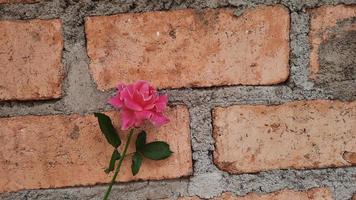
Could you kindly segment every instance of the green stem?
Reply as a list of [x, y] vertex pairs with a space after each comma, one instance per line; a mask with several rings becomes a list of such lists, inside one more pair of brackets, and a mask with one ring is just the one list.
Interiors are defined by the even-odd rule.
[[122, 156], [119, 160], [119, 162], [114, 174], [114, 175], [110, 183], [108, 190], [107, 190], [103, 199], [103, 200], [107, 200], [111, 191], [113, 184], [114, 184], [119, 172], [120, 172], [120, 168], [124, 159], [125, 158], [128, 147], [133, 133], [134, 131], [134, 129], [131, 129], [127, 139], [126, 142], [124, 150]]

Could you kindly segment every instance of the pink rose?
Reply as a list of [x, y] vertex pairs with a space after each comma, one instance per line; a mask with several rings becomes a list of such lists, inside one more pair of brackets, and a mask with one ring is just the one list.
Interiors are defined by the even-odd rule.
[[169, 119], [163, 115], [167, 105], [168, 100], [167, 95], [163, 95], [159, 96], [155, 88], [146, 81], [140, 80], [135, 83], [127, 85], [119, 84], [117, 88], [117, 92], [115, 96], [109, 99], [108, 103], [112, 105], [117, 108], [121, 109], [121, 126], [122, 130], [126, 130], [133, 127], [138, 127], [142, 125], [146, 121], [144, 120], [148, 120], [155, 126], [160, 126], [165, 124], [169, 122]]

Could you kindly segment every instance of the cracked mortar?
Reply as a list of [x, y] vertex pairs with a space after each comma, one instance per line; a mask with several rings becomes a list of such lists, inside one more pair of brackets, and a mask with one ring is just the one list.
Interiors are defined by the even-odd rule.
[[[64, 96], [58, 100], [19, 102], [14, 101], [0, 103], [0, 117], [34, 114], [39, 115], [81, 113], [91, 113], [95, 111], [111, 110], [110, 106], [106, 105], [106, 99], [115, 91], [103, 92], [98, 91], [89, 73], [84, 30], [84, 17], [95, 15], [109, 15], [128, 12], [139, 12], [191, 8], [195, 9], [228, 7], [236, 9], [235, 15], [241, 15], [246, 9], [262, 5], [282, 4], [290, 10], [291, 19], [290, 42], [290, 76], [288, 81], [284, 84], [273, 86], [240, 86], [188, 89], [162, 90], [168, 93], [171, 105], [185, 104], [189, 107], [194, 167], [194, 174], [190, 177], [177, 180], [146, 181], [118, 184], [114, 186], [112, 197], [119, 199], [157, 199], [169, 197], [188, 196], [196, 195], [205, 198], [217, 196], [223, 192], [229, 191], [241, 196], [251, 192], [266, 193], [286, 188], [298, 190], [327, 186], [333, 191], [335, 200], [342, 200], [351, 199], [352, 194], [356, 192], [356, 167], [334, 169], [302, 170], [275, 170], [253, 174], [231, 175], [218, 169], [213, 163], [212, 154], [214, 147], [214, 141], [212, 137], [212, 126], [211, 109], [217, 106], [225, 107], [236, 104], [277, 104], [285, 102], [306, 99], [335, 99], [352, 101], [356, 99], [356, 90], [355, 71], [351, 71], [351, 77], [341, 77], [340, 82], [326, 83], [309, 81], [308, 74], [309, 56], [310, 50], [308, 34], [310, 17], [306, 9], [328, 4], [354, 4], [355, 0], [325, 0], [321, 1], [313, 0], [306, 1], [298, 0], [249, 0], [193, 0], [185, 1], [179, 0], [141, 1], [89, 1], [55, 0], [29, 4], [0, 4], [0, 19], [48, 19], [59, 18], [63, 21], [64, 49], [62, 58], [65, 69], [65, 77], [63, 87]], [[1, 194], [0, 199], [6, 200], [15, 199], [100, 199], [106, 187], [98, 186], [40, 190], [28, 190], [12, 193]], [[341, 51], [345, 50], [345, 42], [355, 43], [353, 37], [345, 35], [344, 39], [336, 38], [325, 44], [325, 51], [333, 50], [335, 46]], [[341, 71], [356, 64], [355, 63], [331, 63], [341, 67]], [[321, 65], [330, 66], [326, 63], [327, 57], [321, 59]], [[353, 31], [345, 34], [354, 35]], [[321, 75], [327, 74], [321, 70]], [[329, 76], [333, 81], [335, 77]], [[351, 51], [347, 55], [353, 55]]]

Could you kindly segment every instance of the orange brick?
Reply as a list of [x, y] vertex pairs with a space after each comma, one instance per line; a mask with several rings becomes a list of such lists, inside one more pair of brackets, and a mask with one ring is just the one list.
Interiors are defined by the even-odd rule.
[[61, 94], [62, 70], [61, 61], [63, 45], [63, 39], [61, 33], [61, 20], [30, 20], [28, 21], [0, 21], [0, 72], [1, 76], [0, 83], [0, 100], [30, 100], [60, 98]]
[[[276, 192], [265, 194], [250, 193], [245, 196], [241, 197], [237, 197], [230, 193], [224, 193], [220, 196], [212, 199], [215, 200], [287, 200], [285, 199], [292, 200], [332, 200], [332, 194], [330, 190], [326, 188], [315, 188], [305, 191], [299, 191], [287, 190], [287, 189]], [[181, 200], [200, 200], [200, 198], [196, 197], [182, 197], [178, 199]]]
[[[330, 38], [329, 37], [330, 29], [336, 26], [338, 22], [349, 18], [356, 17], [356, 6], [346, 6], [342, 5], [332, 6], [326, 5], [328, 6], [324, 6], [314, 9], [310, 10], [311, 16], [311, 26], [309, 36], [310, 41], [311, 45], [310, 62], [310, 78], [316, 79], [316, 75], [319, 71], [320, 68], [319, 63], [319, 48], [322, 43]], [[356, 30], [356, 23], [350, 26], [344, 27], [345, 30]]]
[[234, 16], [232, 9], [184, 10], [164, 12], [133, 13], [110, 16], [103, 16], [87, 17], [85, 25], [88, 54], [91, 60], [90, 69], [92, 75], [100, 90], [107, 90], [115, 87], [118, 82], [128, 83], [140, 79], [148, 80], [161, 88], [201, 87], [238, 84], [249, 85], [267, 85], [280, 83], [285, 81], [289, 74], [288, 60], [289, 56], [289, 15], [288, 10], [281, 6], [267, 6], [249, 10], [239, 17]]
[[233, 173], [245, 173], [262, 171], [274, 169], [284, 169], [288, 168], [301, 169], [335, 167], [344, 167], [354, 165], [346, 157], [342, 158], [345, 152], [352, 154], [356, 152], [356, 102], [352, 102], [348, 103], [336, 101], [298, 101], [275, 106], [257, 105], [238, 105], [225, 108], [218, 108], [214, 109], [213, 114], [214, 136], [216, 144], [216, 149], [214, 153], [214, 161], [220, 169]]
[[[105, 174], [104, 170], [107, 166], [113, 149], [106, 141], [99, 129], [96, 118], [92, 115], [81, 116], [77, 115], [56, 115], [52, 116], [30, 116], [6, 118], [0, 118], [0, 150], [0, 192], [16, 191], [22, 189], [53, 188], [69, 186], [90, 185], [109, 182], [112, 177]], [[167, 115], [172, 119], [170, 123], [158, 129], [149, 126], [144, 129], [148, 131], [148, 141], [159, 139], [169, 143], [174, 154], [170, 158], [160, 161], [152, 161], [145, 159], [138, 175], [131, 177], [131, 160], [130, 155], [124, 162], [119, 180], [125, 182], [133, 180], [154, 180], [175, 178], [190, 175], [192, 171], [192, 165], [188, 111], [186, 107], [179, 106], [168, 110]], [[118, 112], [110, 112], [115, 124], [118, 128]], [[127, 132], [120, 132], [122, 141], [126, 141]], [[129, 153], [134, 152], [134, 141], [129, 149]]]

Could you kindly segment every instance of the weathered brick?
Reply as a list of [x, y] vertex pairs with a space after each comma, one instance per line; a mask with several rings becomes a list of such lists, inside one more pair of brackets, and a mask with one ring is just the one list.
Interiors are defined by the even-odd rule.
[[0, 72], [1, 76], [0, 83], [0, 100], [26, 100], [49, 99], [61, 97], [62, 68], [61, 61], [63, 45], [63, 39], [61, 33], [61, 20], [30, 20], [28, 21], [0, 21]]
[[[332, 200], [332, 194], [330, 190], [326, 188], [314, 188], [306, 191], [299, 191], [287, 190], [287, 189], [275, 192], [264, 194], [250, 193], [245, 196], [236, 196], [230, 193], [224, 193], [220, 196], [212, 199], [217, 200], [287, 200], [285, 199], [292, 200]], [[196, 197], [182, 197], [178, 199], [181, 200], [200, 200], [200, 198]]]
[[297, 101], [274, 106], [258, 105], [238, 105], [225, 108], [216, 108], [213, 112], [213, 120], [214, 130], [213, 134], [216, 144], [216, 149], [214, 153], [214, 162], [221, 169], [233, 173], [244, 173], [255, 172], [274, 169], [284, 169], [288, 168], [301, 169], [313, 168], [342, 167], [354, 165], [348, 157], [343, 158], [346, 151], [350, 155], [356, 153], [356, 102], [322, 101]]
[[[99, 183], [109, 183], [111, 176], [105, 175], [104, 170], [108, 164], [113, 148], [109, 146], [100, 131], [95, 117], [91, 115], [82, 116], [78, 115], [56, 115], [52, 116], [30, 116], [6, 118], [0, 118], [0, 144], [1, 148], [0, 159], [0, 192], [14, 191], [23, 189], [48, 188], [82, 185], [91, 185]], [[192, 167], [189, 122], [189, 115], [186, 107], [180, 106], [168, 109], [167, 114], [171, 119], [170, 123], [158, 129], [148, 126], [144, 129], [148, 131], [148, 141], [159, 139], [169, 143], [174, 154], [170, 158], [160, 161], [152, 161], [145, 159], [139, 174], [133, 177], [130, 170], [131, 155], [124, 161], [119, 179], [124, 182], [132, 180], [148, 179], [152, 180], [161, 179], [167, 179], [190, 175], [192, 171]], [[119, 127], [118, 120], [119, 116], [118, 112], [109, 112], [114, 122], [114, 126]], [[127, 132], [120, 132], [122, 140], [126, 141]], [[134, 151], [134, 141], [128, 150], [129, 154]]]
[[311, 24], [309, 36], [311, 45], [310, 62], [310, 78], [324, 82], [329, 80], [329, 82], [351, 79], [355, 74], [354, 69], [355, 63], [354, 59], [349, 59], [356, 56], [355, 50], [356, 46], [354, 45], [356, 40], [356, 23], [355, 19], [356, 15], [356, 6], [336, 5], [338, 6], [324, 6], [310, 10], [311, 18]]
[[163, 12], [133, 13], [110, 16], [98, 16], [86, 18], [85, 28], [86, 32], [88, 54], [91, 60], [90, 71], [100, 90], [107, 90], [115, 87], [118, 82], [128, 83], [140, 79], [148, 80], [161, 88], [199, 87], [242, 84], [247, 85], [263, 85], [276, 84], [285, 81], [289, 74], [288, 60], [289, 56], [289, 17], [288, 10], [281, 6], [266, 6], [249, 10], [239, 17], [233, 15], [233, 10], [228, 9], [186, 10]]

